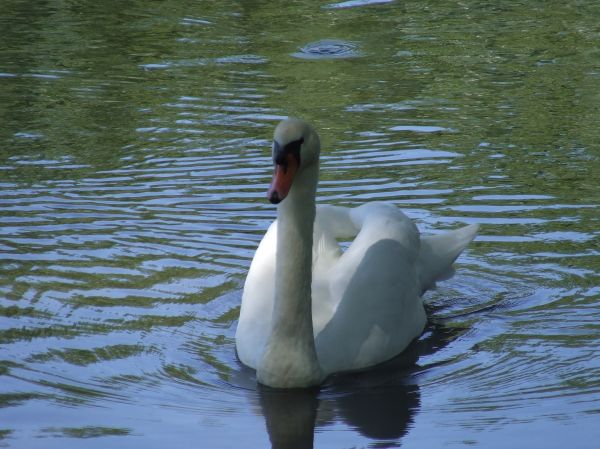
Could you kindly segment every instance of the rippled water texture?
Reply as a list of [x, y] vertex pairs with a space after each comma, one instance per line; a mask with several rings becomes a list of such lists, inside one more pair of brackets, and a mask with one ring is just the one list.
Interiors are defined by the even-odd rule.
[[[600, 127], [600, 9], [594, 1], [464, 2], [356, 1], [349, 2], [41, 1], [4, 0], [0, 9], [0, 431], [0, 448], [285, 447], [348, 448], [376, 447], [594, 448], [600, 436]], [[320, 128], [324, 149], [318, 202], [352, 206], [368, 200], [387, 200], [403, 208], [425, 234], [478, 222], [482, 233], [457, 263], [457, 275], [425, 296], [431, 322], [425, 334], [407, 353], [372, 373], [334, 379], [318, 391], [280, 393], [257, 388], [254, 373], [237, 362], [233, 341], [245, 275], [259, 240], [276, 212], [264, 199], [270, 174], [269, 147], [274, 124], [288, 114], [302, 116]]]
[[322, 41], [314, 42], [306, 45], [297, 52], [291, 55], [295, 57], [305, 59], [332, 59], [354, 57], [361, 56], [361, 52], [357, 49], [357, 45], [351, 42], [335, 40], [324, 40]]

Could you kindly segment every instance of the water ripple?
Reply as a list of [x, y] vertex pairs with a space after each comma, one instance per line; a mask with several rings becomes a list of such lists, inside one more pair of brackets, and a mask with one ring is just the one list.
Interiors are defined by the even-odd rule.
[[354, 42], [330, 39], [326, 39], [310, 43], [300, 48], [300, 51], [292, 54], [295, 58], [314, 60], [339, 59], [346, 58], [352, 58], [364, 56], [358, 44]]

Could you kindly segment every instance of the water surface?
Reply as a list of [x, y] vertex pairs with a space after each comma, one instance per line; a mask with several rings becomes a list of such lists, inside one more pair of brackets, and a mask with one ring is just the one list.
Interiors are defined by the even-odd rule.
[[[600, 213], [600, 133], [597, 123], [600, 100], [600, 9], [595, 2], [346, 2], [100, 2], [30, 2], [7, 0], [0, 13], [3, 43], [0, 57], [0, 447], [20, 448], [285, 447], [347, 448], [362, 447], [473, 447], [588, 448], [600, 437]], [[324, 149], [318, 202], [352, 206], [368, 200], [387, 200], [403, 208], [425, 234], [479, 222], [482, 233], [457, 262], [457, 275], [425, 296], [431, 323], [421, 339], [403, 355], [372, 373], [333, 379], [317, 391], [278, 393], [256, 387], [255, 375], [235, 358], [234, 337], [244, 278], [255, 249], [276, 210], [264, 200], [270, 173], [269, 149], [273, 126], [286, 115], [303, 116], [320, 130]]]

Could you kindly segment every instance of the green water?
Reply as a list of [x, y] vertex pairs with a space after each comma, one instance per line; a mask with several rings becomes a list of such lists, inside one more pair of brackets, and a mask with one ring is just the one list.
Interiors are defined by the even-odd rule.
[[[600, 127], [600, 4], [574, 1], [351, 2], [345, 5], [311, 2], [101, 1], [3, 1], [0, 10], [0, 416], [0, 448], [291, 447], [340, 448], [385, 447], [592, 448], [600, 435]], [[254, 373], [237, 362], [233, 341], [245, 275], [255, 249], [276, 210], [264, 200], [271, 169], [269, 151], [273, 126], [288, 114], [304, 117], [320, 131], [323, 147], [319, 202], [353, 206], [372, 199], [396, 203], [428, 234], [467, 223], [481, 223], [480, 235], [458, 261], [456, 275], [425, 296], [431, 324], [419, 342], [395, 362], [373, 373], [331, 381], [316, 392], [278, 394], [257, 388]]]

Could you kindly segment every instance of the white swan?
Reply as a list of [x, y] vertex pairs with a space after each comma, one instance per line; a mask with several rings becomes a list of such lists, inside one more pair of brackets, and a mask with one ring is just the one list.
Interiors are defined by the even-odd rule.
[[[257, 250], [245, 282], [239, 321], [236, 333], [236, 349], [241, 362], [257, 370], [259, 383], [278, 388], [306, 387], [319, 384], [331, 373], [362, 369], [385, 361], [398, 354], [423, 331], [427, 319], [420, 296], [451, 269], [453, 261], [475, 236], [478, 226], [472, 225], [437, 236], [422, 238], [413, 222], [393, 205], [378, 202], [368, 203], [352, 209], [332, 206], [314, 206], [318, 179], [320, 145], [318, 136], [311, 126], [298, 119], [285, 119], [275, 129], [273, 146], [274, 176], [268, 195], [270, 201], [278, 205], [277, 220], [268, 229]], [[345, 252], [340, 249], [337, 238], [356, 238]]]

